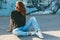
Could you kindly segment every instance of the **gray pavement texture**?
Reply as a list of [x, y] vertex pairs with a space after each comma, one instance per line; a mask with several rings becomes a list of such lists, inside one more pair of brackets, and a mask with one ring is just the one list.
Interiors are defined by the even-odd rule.
[[[21, 37], [17, 37], [21, 40], [60, 40], [60, 15], [38, 15], [36, 16], [35, 16], [39, 24], [41, 30], [44, 37], [44, 39], [38, 39], [38, 37], [37, 36], [33, 36]], [[7, 35], [12, 34], [10, 32], [6, 32], [7, 29], [9, 29], [9, 17], [0, 17], [0, 37], [3, 35]], [[27, 18], [26, 16], [27, 20], [31, 17], [33, 17], [28, 15], [27, 14]], [[33, 30], [33, 27], [31, 27], [31, 30]], [[2, 40], [3, 40], [3, 39], [2, 38]]]

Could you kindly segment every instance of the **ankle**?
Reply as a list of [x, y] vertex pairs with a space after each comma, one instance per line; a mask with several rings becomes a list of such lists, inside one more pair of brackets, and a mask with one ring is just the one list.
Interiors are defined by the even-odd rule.
[[35, 35], [36, 32], [29, 32], [29, 34], [30, 36]]
[[31, 36], [31, 32], [29, 32], [29, 36]]
[[37, 32], [41, 30], [36, 30], [36, 32]]

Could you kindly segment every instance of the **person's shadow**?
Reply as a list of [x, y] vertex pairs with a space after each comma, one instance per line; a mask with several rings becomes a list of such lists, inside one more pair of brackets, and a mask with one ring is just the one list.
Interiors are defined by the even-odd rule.
[[45, 38], [42, 39], [40, 38], [35, 35], [36, 36], [32, 36], [22, 37], [17, 37], [21, 40], [60, 40], [60, 37], [55, 36], [43, 33], [43, 37]]
[[26, 37], [17, 37], [21, 40], [39, 40], [41, 39], [36, 36], [28, 36]]

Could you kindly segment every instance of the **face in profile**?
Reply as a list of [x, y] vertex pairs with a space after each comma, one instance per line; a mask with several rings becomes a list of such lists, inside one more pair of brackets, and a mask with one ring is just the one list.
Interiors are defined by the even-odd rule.
[[16, 8], [16, 10], [20, 10], [20, 8], [17, 2], [16, 4], [15, 10]]

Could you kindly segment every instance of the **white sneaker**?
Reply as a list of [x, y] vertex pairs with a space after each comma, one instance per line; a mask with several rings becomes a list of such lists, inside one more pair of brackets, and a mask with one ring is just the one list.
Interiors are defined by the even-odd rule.
[[39, 38], [43, 38], [43, 36], [41, 32], [42, 31], [37, 31], [36, 34]]

